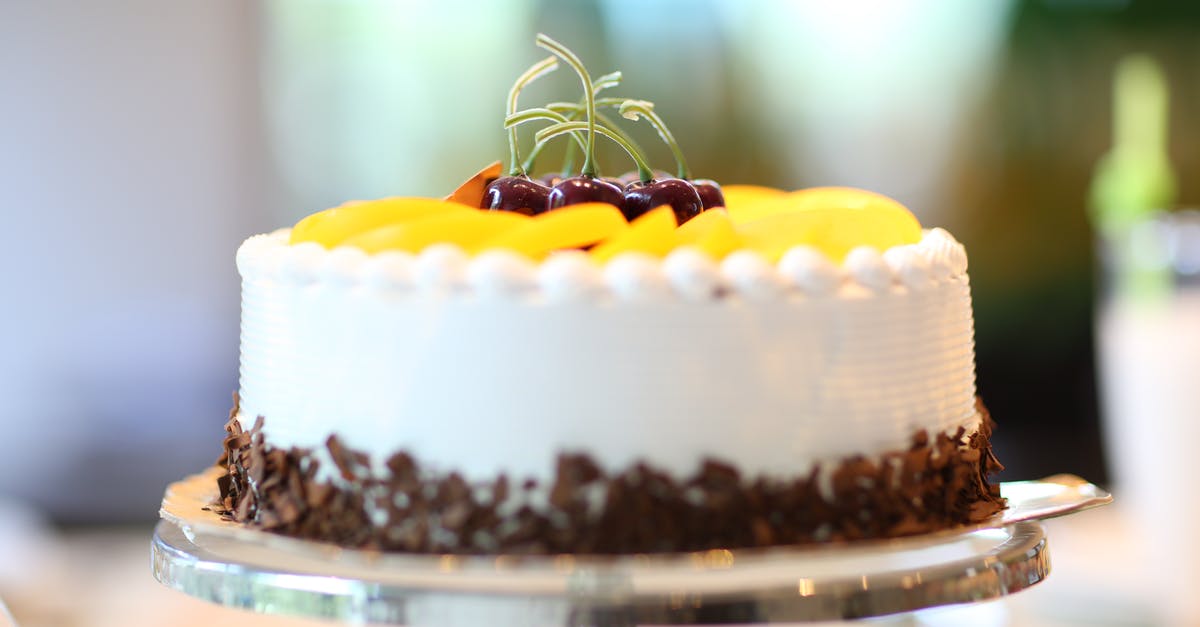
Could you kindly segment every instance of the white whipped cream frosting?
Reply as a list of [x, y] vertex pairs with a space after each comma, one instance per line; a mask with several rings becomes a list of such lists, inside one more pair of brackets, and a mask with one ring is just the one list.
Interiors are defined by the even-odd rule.
[[663, 259], [630, 252], [599, 266], [577, 251], [555, 254], [540, 264], [501, 250], [470, 257], [454, 245], [435, 245], [421, 252], [367, 255], [356, 249], [287, 244], [287, 229], [249, 238], [238, 251], [236, 264], [242, 276], [241, 411], [245, 428], [262, 414], [269, 443], [321, 448], [331, 432], [379, 461], [402, 449], [431, 466], [481, 480], [505, 471], [512, 477], [550, 478], [558, 452], [582, 450], [613, 471], [643, 459], [680, 476], [692, 473], [706, 456], [730, 461], [750, 475], [791, 476], [809, 472], [814, 463], [908, 448], [914, 433], [977, 429], [972, 311], [964, 247], [943, 229], [931, 229], [919, 243], [883, 251], [857, 248], [839, 265], [812, 248], [797, 246], [774, 265], [754, 251], [738, 251], [718, 263], [693, 249], [678, 249]]

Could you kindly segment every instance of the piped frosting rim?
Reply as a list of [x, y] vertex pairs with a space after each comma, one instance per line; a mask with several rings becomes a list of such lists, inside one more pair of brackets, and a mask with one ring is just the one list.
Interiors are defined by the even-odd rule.
[[289, 228], [250, 237], [240, 246], [236, 258], [238, 270], [245, 281], [265, 280], [294, 285], [325, 283], [396, 293], [431, 293], [505, 300], [539, 298], [554, 302], [575, 302], [596, 299], [630, 302], [675, 299], [699, 301], [736, 297], [752, 301], [782, 300], [799, 296], [870, 295], [896, 290], [921, 290], [961, 279], [968, 269], [965, 249], [946, 229], [924, 229], [921, 241], [880, 251], [869, 247], [854, 248], [839, 265], [813, 247], [799, 245], [789, 250], [776, 264], [754, 250], [737, 250], [718, 262], [696, 249], [682, 247], [661, 258], [635, 252], [623, 253], [604, 263], [597, 263], [580, 251], [561, 251], [538, 263], [514, 252], [496, 249], [472, 256], [454, 244], [435, 244], [416, 254], [401, 252], [366, 253], [352, 246], [327, 249], [315, 243], [288, 244]]

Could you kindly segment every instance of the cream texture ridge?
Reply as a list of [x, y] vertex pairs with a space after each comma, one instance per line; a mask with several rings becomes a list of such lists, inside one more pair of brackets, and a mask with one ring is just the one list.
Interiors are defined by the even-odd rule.
[[736, 251], [719, 262], [683, 247], [662, 259], [628, 252], [599, 265], [580, 252], [555, 253], [539, 263], [501, 250], [471, 256], [450, 244], [433, 245], [417, 255], [391, 252], [368, 255], [349, 246], [327, 250], [316, 244], [287, 245], [289, 230], [251, 237], [238, 250], [237, 265], [242, 278], [240, 423], [247, 431], [261, 415], [267, 442], [276, 447], [322, 448], [331, 433], [378, 465], [398, 451], [408, 451], [433, 470], [459, 473], [469, 481], [487, 481], [502, 473], [517, 479], [551, 480], [559, 453], [586, 452], [610, 472], [644, 460], [678, 477], [693, 473], [707, 457], [737, 466], [745, 476], [792, 477], [808, 474], [816, 464], [909, 449], [915, 433], [976, 433], [981, 419], [976, 409], [972, 308], [963, 247], [943, 229], [931, 229], [917, 243], [887, 249], [857, 248], [838, 264], [812, 248], [795, 247], [774, 264], [752, 251]]

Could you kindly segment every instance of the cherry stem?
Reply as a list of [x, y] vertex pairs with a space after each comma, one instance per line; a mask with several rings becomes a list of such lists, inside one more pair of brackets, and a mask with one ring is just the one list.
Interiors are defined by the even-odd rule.
[[[549, 142], [536, 142], [522, 165], [523, 169], [527, 172], [532, 171], [537, 158], [548, 143]], [[565, 159], [568, 163], [564, 163], [564, 168], [569, 167], [573, 167], [573, 157], [575, 150], [575, 143], [568, 143], [566, 148]], [[572, 115], [568, 114], [564, 116], [566, 120], [574, 120]]]
[[[530, 108], [507, 116], [504, 121], [504, 127], [508, 129], [514, 129], [519, 125], [530, 122], [540, 120], [548, 120], [560, 123], [572, 122], [564, 115], [546, 108]], [[585, 145], [578, 133], [574, 133], [573, 136], [582, 149]]]
[[586, 69], [578, 57], [564, 46], [544, 34], [538, 33], [535, 40], [537, 45], [553, 53], [573, 68], [580, 77], [586, 102], [586, 120], [587, 139], [585, 151], [585, 158], [581, 171], [581, 175], [594, 177], [596, 173], [596, 167], [594, 155], [594, 141], [596, 130], [594, 85]]
[[[507, 115], [516, 113], [519, 93], [528, 85], [540, 77], [558, 68], [558, 60], [552, 55], [534, 64], [518, 77], [509, 92], [507, 106]], [[509, 176], [519, 176], [524, 175], [528, 172], [521, 164], [519, 155], [517, 131], [516, 126], [509, 128], [509, 143], [510, 155]]]
[[653, 110], [653, 103], [646, 101], [630, 99], [619, 105], [619, 114], [628, 119], [636, 121], [643, 116], [655, 129], [664, 142], [668, 145], [677, 163], [677, 176], [682, 179], [691, 180], [690, 171], [682, 152], [673, 136], [663, 121]]
[[[598, 94], [605, 89], [617, 86], [621, 83], [623, 76], [620, 71], [614, 71], [598, 78], [593, 81], [593, 94]], [[537, 142], [522, 165], [523, 169], [527, 172], [532, 170], [537, 157], [547, 144], [547, 142]], [[569, 175], [574, 166], [575, 144], [568, 144], [565, 152], [562, 173], [564, 177]], [[574, 115], [583, 110], [584, 102], [578, 104], [568, 103], [572, 108], [565, 113], [567, 120], [575, 120]], [[553, 104], [546, 108], [560, 112]], [[612, 126], [611, 122], [600, 120], [605, 124]]]
[[[631, 145], [623, 140], [620, 135], [604, 125], [590, 124], [578, 121], [566, 121], [542, 129], [535, 134], [535, 140], [540, 141], [547, 140], [565, 133], [576, 132], [586, 129], [590, 126], [597, 133], [613, 141], [623, 148], [635, 162], [641, 182], [647, 183], [653, 180], [653, 173], [646, 163], [642, 155]], [[596, 175], [583, 172], [582, 175], [594, 177]]]
[[[606, 126], [628, 143], [640, 154], [645, 155], [646, 151], [627, 133], [622, 130], [611, 118], [597, 111], [596, 116], [597, 122]], [[558, 102], [548, 104], [546, 108], [555, 111], [564, 113], [570, 119], [574, 119], [572, 113], [577, 114], [582, 111], [582, 106], [574, 103]], [[603, 100], [616, 100], [618, 104], [610, 105], [615, 107], [626, 100], [624, 99], [598, 99], [597, 102], [598, 107]]]
[[593, 81], [593, 95], [597, 94], [601, 91], [619, 85], [623, 79], [623, 75], [621, 71], [615, 71], [599, 77]]
[[574, 143], [570, 143], [566, 147], [560, 173], [561, 177], [564, 178], [569, 177], [575, 166], [576, 152], [576, 146]]
[[[548, 142], [536, 142], [522, 165], [523, 169], [527, 171], [532, 171], [536, 160]], [[573, 158], [575, 147], [575, 143], [569, 143], [566, 148], [565, 159], [570, 162], [563, 167], [573, 167]], [[564, 114], [565, 120], [575, 120], [572, 114]]]

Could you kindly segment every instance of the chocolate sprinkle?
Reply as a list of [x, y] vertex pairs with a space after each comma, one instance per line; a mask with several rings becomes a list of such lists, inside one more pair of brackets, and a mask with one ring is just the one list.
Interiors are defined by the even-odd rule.
[[558, 457], [555, 476], [541, 501], [531, 497], [541, 488], [533, 479], [514, 484], [504, 474], [492, 481], [471, 485], [456, 473], [439, 474], [422, 468], [415, 458], [401, 451], [386, 461], [387, 474], [372, 473], [368, 457], [331, 436], [325, 445], [340, 480], [335, 483], [316, 479], [319, 462], [312, 450], [274, 448], [264, 441], [261, 416], [250, 431], [240, 429], [236, 394], [219, 463], [227, 473], [218, 479], [219, 499], [211, 508], [227, 519], [275, 533], [358, 548], [423, 553], [490, 554], [602, 554], [666, 552], [848, 541], [918, 534], [983, 521], [1005, 508], [998, 486], [988, 482], [988, 475], [1003, 469], [988, 443], [994, 424], [980, 402], [981, 429], [968, 436], [961, 427], [955, 435], [915, 433], [909, 450], [889, 453], [875, 460], [851, 456], [828, 470], [815, 466], [808, 475], [787, 479], [743, 476], [736, 467], [716, 459], [705, 459], [695, 474], [679, 480], [647, 463], [638, 463], [620, 473], [608, 474], [586, 453], [563, 453]]

